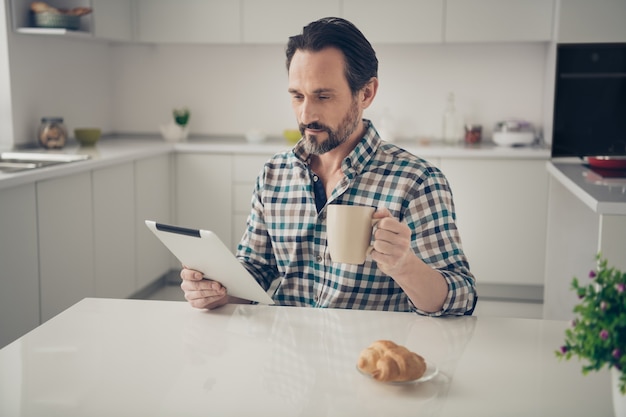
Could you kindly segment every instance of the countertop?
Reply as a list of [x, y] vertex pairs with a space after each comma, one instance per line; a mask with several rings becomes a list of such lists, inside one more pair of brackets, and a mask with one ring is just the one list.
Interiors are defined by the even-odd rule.
[[[406, 313], [243, 305], [228, 305], [212, 312], [193, 309], [186, 302], [100, 299], [87, 298], [0, 350], [0, 415], [5, 417], [30, 416], [291, 416], [442, 416], [612, 416], [610, 373], [606, 370], [582, 376], [580, 362], [558, 360], [554, 353], [563, 342], [567, 322], [559, 321], [478, 317], [435, 318]], [[391, 339], [424, 356], [434, 377], [426, 382], [385, 385], [357, 372], [356, 364], [360, 351], [377, 339]]]
[[626, 215], [626, 178], [603, 178], [580, 161], [576, 161], [569, 159], [564, 159], [561, 163], [556, 160], [551, 161], [547, 165], [548, 172], [578, 198], [582, 201], [597, 214], [618, 215]]
[[[278, 152], [289, 150], [292, 146], [281, 138], [271, 138], [262, 143], [249, 143], [242, 137], [237, 136], [201, 137], [192, 137], [185, 141], [174, 143], [164, 141], [161, 137], [153, 135], [118, 135], [113, 137], [102, 138], [95, 147], [80, 147], [75, 143], [71, 143], [61, 150], [49, 151], [42, 149], [29, 149], [25, 151], [73, 154], [87, 154], [91, 156], [89, 160], [12, 173], [0, 173], [0, 189], [94, 169], [153, 156], [172, 153], [251, 154], [270, 156]], [[426, 144], [406, 140], [396, 142], [397, 145], [425, 159], [442, 158], [477, 159], [527, 159], [548, 160], [550, 155], [549, 149], [538, 147], [521, 147], [517, 148], [496, 146], [490, 143], [484, 143], [478, 146], [451, 146], [438, 143]]]

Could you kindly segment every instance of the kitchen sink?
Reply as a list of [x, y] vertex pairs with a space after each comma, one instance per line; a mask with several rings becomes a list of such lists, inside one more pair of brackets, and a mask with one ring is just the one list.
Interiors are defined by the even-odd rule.
[[60, 153], [31, 152], [2, 152], [0, 155], [0, 173], [8, 173], [29, 170], [46, 167], [54, 165], [65, 164], [90, 159], [89, 155], [64, 154]]

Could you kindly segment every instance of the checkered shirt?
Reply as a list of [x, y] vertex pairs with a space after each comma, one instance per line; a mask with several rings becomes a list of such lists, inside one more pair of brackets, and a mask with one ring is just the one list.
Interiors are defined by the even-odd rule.
[[[237, 257], [264, 288], [268, 289], [274, 280], [279, 279], [272, 297], [278, 305], [332, 308], [349, 308], [414, 312], [427, 315], [463, 315], [472, 314], [476, 301], [475, 281], [461, 246], [451, 190], [446, 179], [439, 169], [422, 159], [392, 144], [382, 141], [371, 123], [365, 120], [368, 126], [364, 137], [342, 163], [343, 177], [329, 196], [325, 206], [318, 212], [316, 208], [312, 176], [308, 162], [309, 157], [299, 142], [292, 150], [277, 154], [266, 163], [257, 179], [252, 199], [252, 207], [247, 224], [247, 229], [238, 246]], [[441, 311], [428, 313], [415, 307], [401, 287], [390, 277], [377, 268], [376, 263], [368, 258], [362, 266], [331, 262], [326, 237], [326, 208], [329, 204], [348, 204], [388, 208], [394, 217], [406, 223], [412, 231], [411, 246], [416, 255], [442, 275], [448, 284], [449, 291]]]

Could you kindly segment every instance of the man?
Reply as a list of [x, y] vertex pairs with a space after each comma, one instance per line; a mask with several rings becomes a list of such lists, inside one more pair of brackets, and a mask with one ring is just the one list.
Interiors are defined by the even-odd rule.
[[[378, 87], [377, 69], [378, 63], [374, 50], [360, 31], [348, 21], [338, 18], [324, 18], [307, 25], [301, 34], [290, 38], [286, 49], [289, 92], [302, 137], [291, 151], [278, 154], [268, 161], [257, 179], [247, 229], [238, 247], [237, 257], [265, 289], [278, 279], [273, 298], [279, 305], [409, 311], [434, 316], [472, 314], [476, 301], [475, 282], [463, 253], [455, 219], [453, 200], [447, 181], [439, 170], [425, 161], [393, 145], [381, 141], [371, 122], [362, 118], [363, 111], [374, 101]], [[363, 265], [332, 263], [326, 244], [326, 207], [330, 204], [356, 204], [378, 207], [374, 217], [378, 219], [371, 256]], [[229, 302], [243, 302], [227, 295], [227, 291], [218, 282], [203, 280], [201, 273], [183, 268], [181, 287], [191, 305], [198, 308], [215, 308]]]

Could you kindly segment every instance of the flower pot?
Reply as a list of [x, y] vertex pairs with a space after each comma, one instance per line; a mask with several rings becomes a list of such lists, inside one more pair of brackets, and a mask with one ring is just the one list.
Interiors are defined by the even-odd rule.
[[160, 126], [161, 133], [165, 140], [173, 142], [178, 142], [187, 139], [189, 133], [189, 129], [188, 125], [184, 127], [173, 122], [172, 123], [165, 125]]
[[611, 368], [612, 384], [612, 389], [614, 413], [615, 417], [626, 417], [626, 395], [621, 394], [619, 387], [619, 381], [621, 373], [615, 367]]

